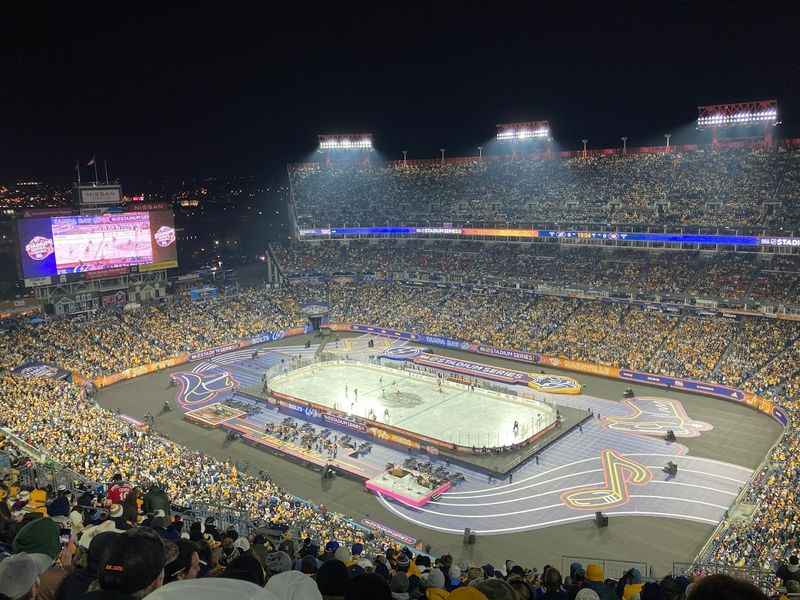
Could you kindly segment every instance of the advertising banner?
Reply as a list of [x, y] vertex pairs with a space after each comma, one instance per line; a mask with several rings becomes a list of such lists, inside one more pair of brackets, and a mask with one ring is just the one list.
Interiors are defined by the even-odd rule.
[[718, 397], [745, 404], [757, 410], [770, 416], [785, 427], [790, 422], [787, 414], [781, 407], [766, 399], [752, 393], [722, 385], [647, 373], [624, 369], [620, 369], [619, 377], [625, 380], [672, 388], [679, 390]]
[[557, 357], [538, 355], [538, 364], [589, 374], [612, 378], [619, 378], [619, 369], [614, 367]]
[[528, 374], [521, 372], [492, 366], [443, 356], [427, 354], [423, 354], [413, 360], [414, 364], [451, 371], [473, 376], [477, 376], [505, 383], [526, 385], [528, 382]]
[[218, 346], [191, 353], [189, 354], [188, 359], [190, 361], [200, 360], [220, 355], [240, 348], [247, 344], [240, 342], [234, 342], [227, 344]]
[[56, 366], [38, 362], [28, 362], [13, 369], [14, 374], [27, 378], [66, 379], [70, 376], [69, 372]]

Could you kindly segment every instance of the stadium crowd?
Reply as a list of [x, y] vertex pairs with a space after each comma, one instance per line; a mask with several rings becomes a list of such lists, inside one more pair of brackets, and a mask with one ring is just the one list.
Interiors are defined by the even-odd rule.
[[721, 300], [736, 304], [797, 305], [797, 293], [800, 289], [800, 261], [795, 257], [778, 255], [761, 259], [754, 255], [722, 253], [709, 256], [691, 252], [652, 252], [591, 247], [572, 247], [562, 250], [550, 244], [496, 243], [437, 241], [425, 244], [421, 241], [354, 240], [347, 243], [332, 241], [273, 245], [273, 252], [284, 273], [289, 277], [346, 274], [390, 274], [397, 279], [431, 281], [447, 281], [478, 284], [512, 286], [518, 283], [523, 287], [544, 286], [604, 291], [615, 294], [651, 299], [659, 298], [682, 302], [687, 298]]
[[792, 229], [798, 216], [795, 204], [789, 200], [796, 198], [800, 188], [795, 172], [800, 152], [780, 146], [773, 150], [754, 148], [661, 152], [579, 156], [548, 159], [531, 156], [475, 158], [404, 163], [305, 165], [289, 173], [300, 228], [351, 225], [440, 225], [444, 223], [466, 224], [480, 222], [519, 224], [581, 223], [763, 227]]
[[107, 313], [77, 323], [63, 320], [12, 324], [0, 338], [0, 421], [23, 440], [46, 451], [50, 457], [93, 481], [110, 482], [120, 478], [142, 491], [157, 482], [173, 503], [182, 505], [222, 503], [242, 511], [270, 528], [292, 527], [296, 545], [307, 539], [317, 547], [333, 539], [345, 544], [362, 544], [373, 557], [383, 552], [387, 538], [366, 539], [363, 531], [342, 515], [319, 510], [274, 485], [267, 479], [239, 472], [233, 466], [139, 430], [83, 398], [77, 385], [27, 377], [13, 374], [13, 368], [36, 361], [54, 364], [89, 377], [273, 329], [282, 329], [303, 323], [298, 307], [312, 299], [330, 303], [332, 321], [363, 323], [483, 342], [497, 346], [738, 385], [775, 399], [787, 409], [793, 422], [747, 493], [756, 507], [751, 525], [727, 524], [714, 540], [714, 558], [725, 563], [768, 568], [787, 557], [797, 545], [796, 489], [800, 483], [800, 463], [797, 458], [800, 441], [800, 324], [745, 317], [738, 319], [656, 311], [633, 305], [539, 296], [520, 291], [419, 286], [388, 282], [295, 283], [280, 289], [247, 290], [235, 297], [192, 303], [186, 300], [145, 307], [133, 312]]

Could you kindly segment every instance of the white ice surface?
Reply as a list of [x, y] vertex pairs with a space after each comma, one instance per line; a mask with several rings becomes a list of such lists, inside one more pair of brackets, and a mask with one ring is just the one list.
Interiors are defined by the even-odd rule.
[[[518, 443], [554, 421], [555, 410], [542, 402], [481, 389], [473, 391], [463, 385], [445, 382], [440, 393], [437, 378], [379, 366], [334, 361], [305, 367], [275, 378], [269, 382], [272, 390], [343, 411], [361, 417], [368, 417], [371, 409], [379, 421], [416, 433], [464, 446], [493, 447]], [[519, 424], [519, 431], [515, 434], [513, 427], [515, 419]], [[389, 412], [388, 419], [384, 418], [386, 408]]]

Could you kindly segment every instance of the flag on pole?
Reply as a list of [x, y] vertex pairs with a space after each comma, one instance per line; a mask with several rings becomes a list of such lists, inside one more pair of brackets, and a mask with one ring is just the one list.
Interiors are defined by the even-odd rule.
[[91, 160], [87, 163], [87, 167], [89, 167], [95, 165], [96, 161], [94, 155]]

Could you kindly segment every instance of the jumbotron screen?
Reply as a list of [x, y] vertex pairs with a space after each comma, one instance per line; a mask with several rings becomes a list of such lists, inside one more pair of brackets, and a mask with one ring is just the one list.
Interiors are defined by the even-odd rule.
[[86, 272], [102, 271], [134, 266], [141, 266], [139, 270], [153, 270], [177, 267], [176, 238], [173, 213], [167, 209], [156, 211], [25, 218], [18, 222], [19, 245], [23, 278], [34, 278]]

